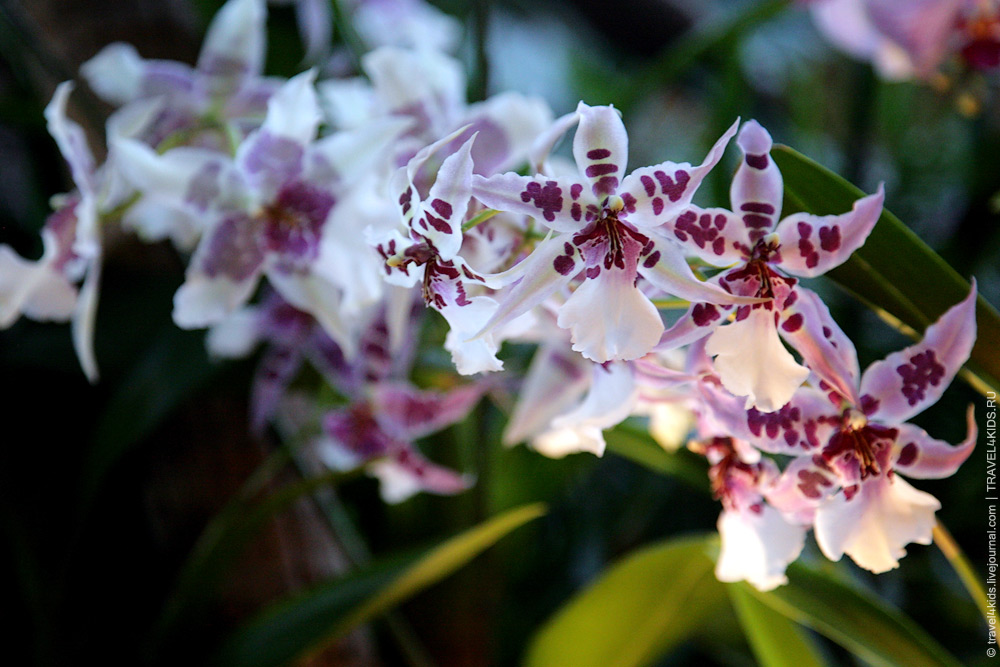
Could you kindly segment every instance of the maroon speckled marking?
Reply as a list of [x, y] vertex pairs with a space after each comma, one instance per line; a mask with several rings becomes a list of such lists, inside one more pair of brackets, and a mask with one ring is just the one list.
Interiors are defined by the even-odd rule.
[[533, 202], [535, 207], [541, 210], [545, 219], [551, 222], [555, 220], [555, 214], [561, 211], [563, 203], [562, 191], [557, 182], [550, 180], [545, 183], [544, 187], [539, 183], [534, 181], [527, 184], [526, 189], [519, 195], [524, 203]]
[[680, 241], [685, 242], [690, 237], [698, 247], [704, 249], [709, 245], [717, 256], [723, 254], [725, 247], [725, 239], [720, 235], [720, 231], [725, 227], [726, 219], [724, 215], [720, 214], [713, 216], [709, 213], [698, 214], [689, 210], [679, 216], [675, 223], [674, 234]]
[[692, 319], [695, 324], [700, 327], [708, 326], [714, 321], [719, 319], [721, 315], [714, 304], [699, 303], [694, 306], [692, 310]]
[[431, 203], [431, 207], [441, 216], [444, 218], [451, 218], [453, 211], [451, 204], [441, 199], [435, 198]]
[[[748, 427], [755, 436], [760, 437], [764, 432], [769, 439], [775, 439], [784, 431], [795, 431], [794, 426], [801, 420], [801, 412], [799, 408], [790, 404], [785, 405], [778, 411], [763, 413], [754, 408], [749, 409], [747, 413]], [[798, 435], [796, 430], [796, 440], [798, 440]]]
[[866, 416], [870, 416], [876, 412], [880, 405], [880, 401], [868, 394], [863, 394], [859, 400], [859, 407]]
[[820, 243], [820, 247], [825, 251], [830, 252], [834, 252], [841, 247], [841, 238], [840, 229], [837, 225], [830, 227], [821, 227], [818, 232]]
[[812, 226], [804, 222], [799, 222], [797, 226], [797, 231], [799, 232], [800, 238], [798, 245], [800, 254], [804, 259], [808, 268], [815, 268], [819, 262], [819, 255], [813, 243], [809, 238], [812, 233]]
[[765, 169], [769, 163], [769, 158], [767, 154], [755, 155], [747, 154], [745, 157], [745, 161], [747, 165], [754, 169], [761, 170]]
[[685, 170], [677, 170], [672, 178], [663, 171], [658, 170], [652, 174], [660, 184], [662, 194], [666, 195], [670, 200], [676, 202], [682, 197], [690, 180], [690, 176]]
[[579, 198], [582, 193], [583, 188], [582, 184], [575, 183], [570, 186], [570, 193], [571, 197], [574, 201], [579, 199]]
[[821, 487], [831, 487], [832, 483], [826, 476], [816, 471], [810, 470], [800, 470], [797, 475], [799, 480], [797, 486], [804, 496], [811, 499], [819, 499], [823, 495]]
[[795, 313], [785, 320], [781, 325], [783, 330], [790, 333], [797, 331], [803, 327], [804, 319], [801, 313]]
[[908, 466], [915, 462], [919, 453], [916, 444], [912, 442], [905, 445], [901, 450], [896, 463], [900, 466]]
[[907, 399], [909, 405], [913, 406], [925, 398], [927, 385], [938, 386], [945, 373], [945, 368], [937, 361], [933, 350], [927, 350], [922, 353], [918, 353], [909, 359], [909, 363], [898, 366], [896, 370], [903, 380], [902, 392]]
[[553, 262], [553, 268], [561, 275], [565, 276], [570, 274], [573, 270], [575, 266], [575, 263], [571, 257], [566, 255], [558, 255]]
[[586, 155], [588, 159], [597, 160], [603, 159], [607, 158], [611, 156], [611, 150], [604, 148], [594, 149], [588, 151]]
[[768, 203], [758, 202], [748, 202], [741, 205], [741, 210], [744, 211], [769, 215], [773, 215], [775, 211], [774, 206]]
[[600, 163], [590, 165], [586, 168], [585, 173], [586, 176], [591, 178], [614, 173], [618, 171], [618, 165], [611, 163]]

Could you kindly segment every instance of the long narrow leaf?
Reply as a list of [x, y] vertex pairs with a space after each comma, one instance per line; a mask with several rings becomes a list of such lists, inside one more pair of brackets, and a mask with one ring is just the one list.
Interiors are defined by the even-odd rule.
[[824, 635], [872, 665], [888, 667], [957, 667], [960, 663], [914, 622], [899, 611], [873, 596], [846, 585], [833, 577], [811, 570], [801, 564], [794, 564], [788, 571], [789, 583], [770, 592], [761, 592], [749, 587], [744, 588], [761, 602], [779, 613]]
[[545, 513], [544, 505], [534, 504], [511, 510], [460, 534], [420, 556], [403, 557], [376, 563], [364, 569], [278, 604], [250, 622], [230, 638], [216, 656], [215, 665], [234, 667], [266, 667], [284, 665], [321, 649], [357, 625], [365, 622], [449, 575], [510, 532]]
[[638, 551], [609, 569], [592, 585], [572, 600], [547, 622], [532, 641], [525, 663], [530, 667], [629, 667], [649, 664], [692, 635], [706, 618], [726, 600], [725, 587], [714, 578], [712, 559], [707, 556], [705, 538], [699, 537], [672, 540]]
[[750, 592], [747, 584], [739, 583], [726, 586], [738, 618], [759, 665], [763, 667], [823, 667], [826, 663], [820, 654], [815, 644], [802, 627], [763, 603]]
[[[968, 295], [971, 285], [895, 216], [886, 209], [863, 246], [846, 262], [826, 275], [877, 309], [881, 309], [916, 332], [921, 332], [947, 309]], [[771, 152], [784, 177], [786, 213], [803, 211], [819, 215], [838, 214], [847, 211], [864, 193], [844, 179], [788, 147], [778, 145]], [[1000, 347], [1000, 313], [980, 295], [976, 307], [978, 336], [967, 368], [975, 377], [972, 383], [980, 392], [1000, 387], [1000, 356], [995, 353]]]

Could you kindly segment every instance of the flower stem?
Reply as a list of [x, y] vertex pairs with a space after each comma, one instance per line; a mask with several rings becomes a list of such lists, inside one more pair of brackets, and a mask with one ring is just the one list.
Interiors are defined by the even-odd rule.
[[964, 586], [982, 613], [987, 623], [991, 617], [990, 608], [986, 593], [982, 585], [980, 578], [966, 556], [945, 526], [938, 521], [934, 526], [932, 534], [935, 543], [947, 559]]
[[493, 209], [485, 209], [466, 222], [462, 226], [462, 231], [465, 232], [490, 219], [499, 213], [500, 211]]

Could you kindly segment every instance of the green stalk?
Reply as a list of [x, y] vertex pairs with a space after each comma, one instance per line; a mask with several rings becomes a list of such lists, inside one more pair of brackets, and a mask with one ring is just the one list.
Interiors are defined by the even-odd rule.
[[953, 569], [979, 609], [988, 625], [995, 611], [991, 615], [991, 608], [979, 575], [975, 570], [966, 556], [945, 526], [939, 520], [935, 525], [932, 533], [934, 541]]

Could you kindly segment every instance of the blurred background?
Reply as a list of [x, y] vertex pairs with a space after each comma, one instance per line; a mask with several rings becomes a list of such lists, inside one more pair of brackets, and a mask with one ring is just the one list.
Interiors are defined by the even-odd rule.
[[[688, 475], [659, 475], [611, 451], [602, 460], [583, 453], [555, 462], [522, 447], [504, 449], [499, 438], [509, 401], [484, 401], [465, 422], [420, 445], [430, 458], [476, 475], [475, 488], [455, 498], [419, 496], [395, 507], [381, 503], [375, 481], [363, 477], [342, 482], [320, 498], [305, 499], [268, 521], [166, 637], [157, 635], [167, 601], [199, 535], [276, 447], [272, 439], [248, 434], [246, 402], [255, 361], [211, 363], [204, 352], [203, 332], [180, 331], [170, 322], [171, 296], [182, 281], [183, 264], [168, 244], [148, 245], [117, 232], [108, 252], [95, 336], [102, 381], [88, 385], [72, 352], [69, 327], [22, 320], [0, 334], [0, 425], [0, 598], [12, 612], [4, 624], [9, 664], [69, 665], [94, 657], [106, 664], [200, 664], [222, 638], [268, 604], [348, 570], [359, 562], [432, 544], [503, 510], [535, 499], [550, 503], [548, 515], [509, 536], [472, 564], [403, 605], [391, 619], [366, 626], [310, 660], [308, 665], [514, 665], [541, 624], [620, 556], [664, 537], [713, 531], [719, 508], [707, 490], [698, 458], [679, 453]], [[664, 0], [507, 2], [434, 2], [467, 26], [462, 51], [480, 91], [518, 90], [545, 97], [559, 115], [582, 101], [622, 108], [630, 136], [632, 167], [672, 159], [695, 161], [736, 117], [758, 119], [775, 137], [871, 192], [885, 181], [887, 206], [995, 304], [1000, 303], [1000, 167], [1000, 112], [994, 83], [973, 76], [929, 83], [882, 83], [871, 70], [828, 47], [802, 8], [782, 2]], [[0, 240], [30, 259], [42, 254], [38, 232], [49, 211], [49, 197], [72, 188], [70, 178], [41, 114], [58, 82], [76, 78], [79, 65], [111, 41], [130, 41], [144, 57], [195, 61], [206, 24], [221, 4], [213, 0], [0, 0]], [[899, 569], [876, 578], [846, 562], [827, 564], [812, 542], [803, 557], [900, 607], [965, 664], [983, 663], [985, 625], [940, 550], [913, 545]], [[953, 478], [917, 484], [941, 500], [940, 518], [982, 574], [985, 570], [985, 455], [979, 449]], [[733, 613], [719, 615], [659, 663], [665, 665], [754, 665]], [[813, 281], [858, 347], [862, 368], [907, 341], [835, 285]], [[287, 76], [299, 71], [304, 53], [291, 4], [270, 5], [268, 73]], [[984, 400], [958, 381], [940, 403], [914, 420], [936, 437], [956, 443], [964, 437], [964, 406]], [[71, 110], [100, 156], [104, 121], [110, 111], [80, 81]], [[703, 205], [726, 205], [732, 150], [699, 195]], [[826, 640], [818, 640], [831, 664], [855, 664], [856, 658]], [[477, 70], [477, 22], [484, 18], [487, 71]], [[524, 368], [532, 350], [513, 346], [505, 352], [509, 367]], [[431, 379], [442, 359], [423, 359], [418, 371]], [[286, 469], [268, 483], [275, 488], [295, 477]], [[331, 510], [345, 529], [329, 530]]]

